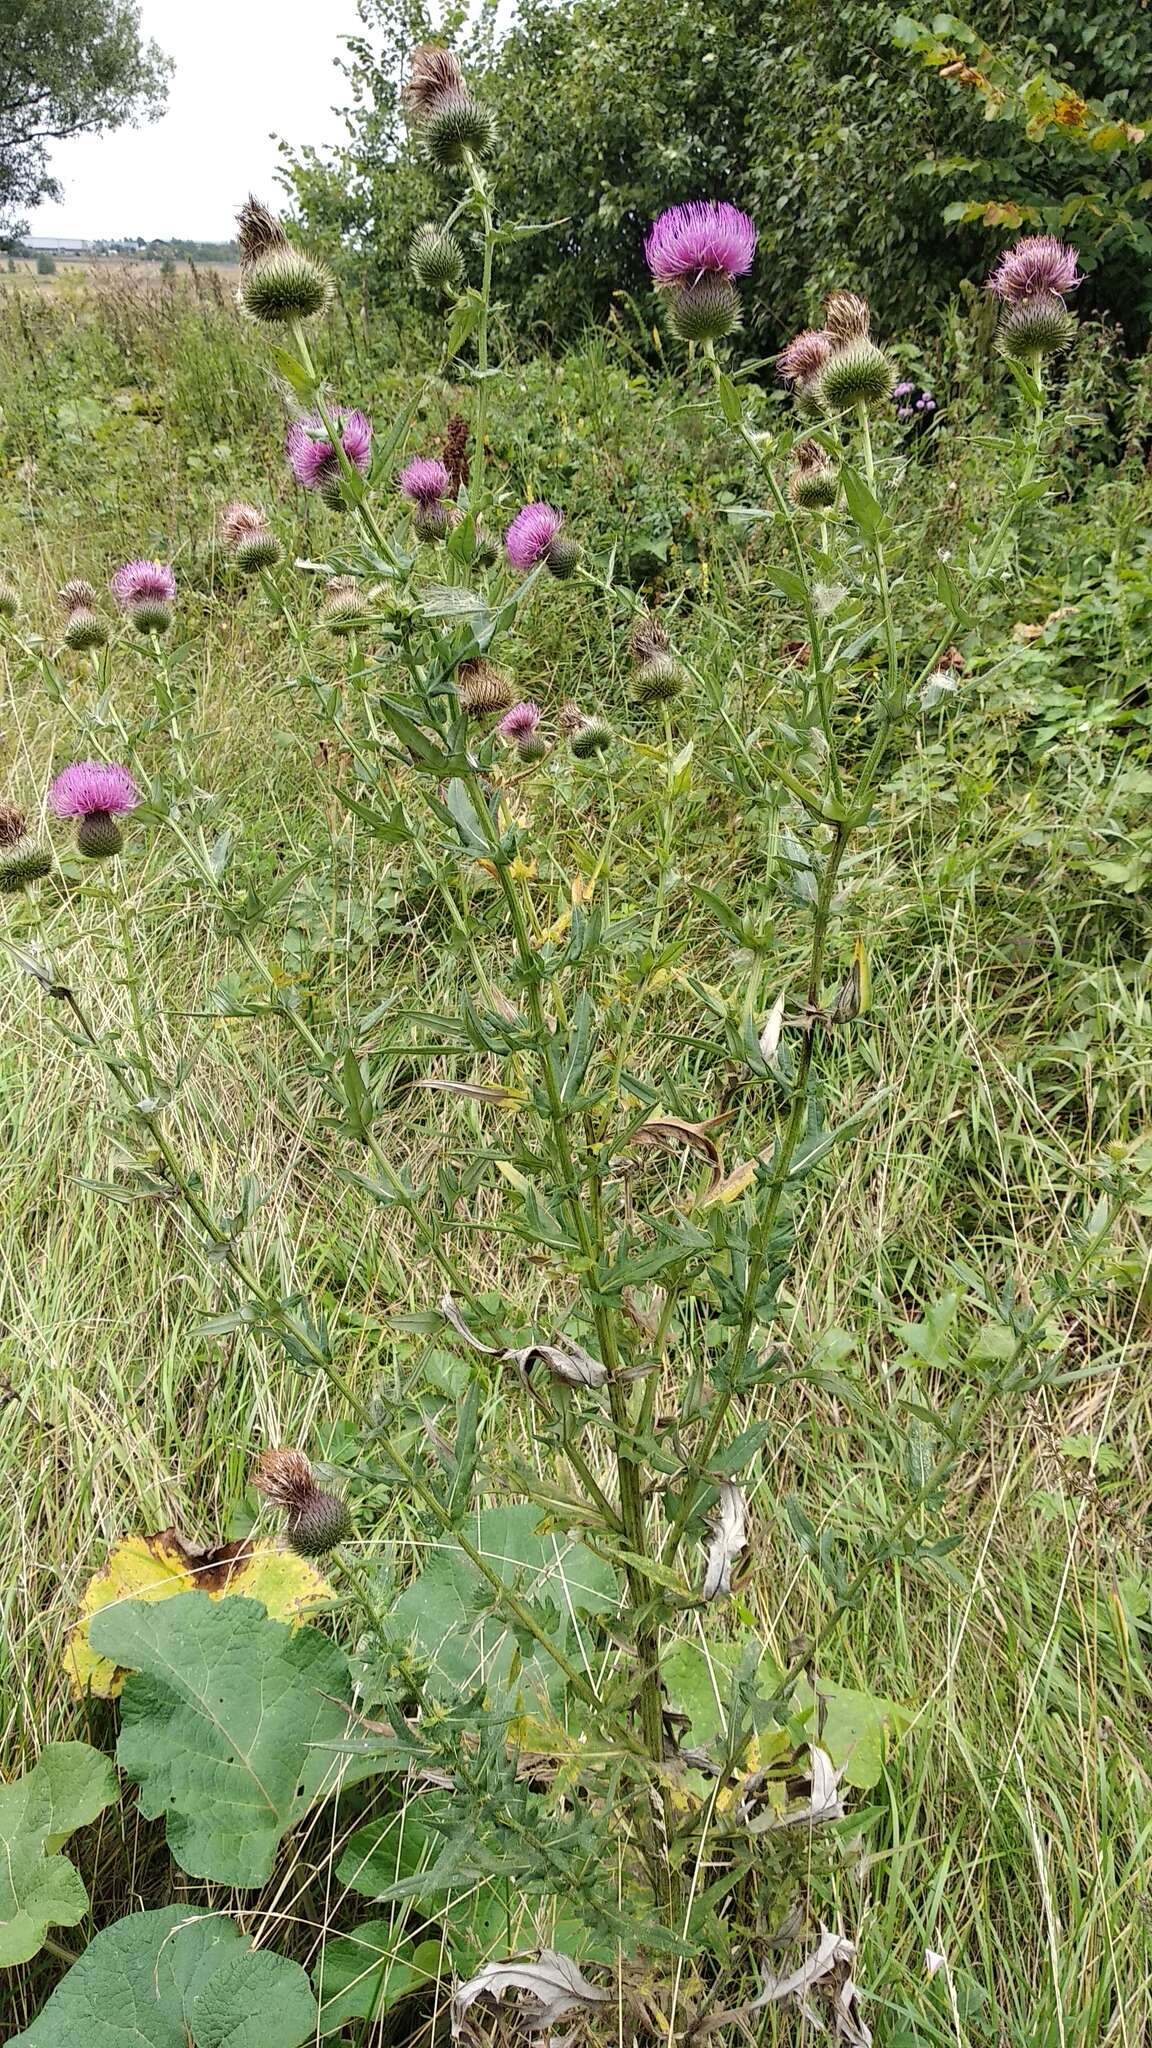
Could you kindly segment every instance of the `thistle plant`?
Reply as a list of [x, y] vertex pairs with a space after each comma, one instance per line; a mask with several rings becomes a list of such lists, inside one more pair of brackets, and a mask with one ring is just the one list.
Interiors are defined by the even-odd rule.
[[[948, 573], [926, 598], [904, 587], [888, 407], [896, 370], [860, 295], [842, 290], [779, 357], [795, 420], [774, 441], [755, 384], [722, 358], [758, 248], [755, 223], [731, 205], [693, 201], [660, 217], [645, 243], [695, 405], [711, 408], [767, 492], [765, 583], [792, 608], [806, 647], [748, 732], [718, 683], [677, 650], [676, 614], [643, 606], [557, 504], [515, 492], [485, 444], [494, 283], [504, 229], [494, 211], [498, 138], [452, 53], [429, 47], [414, 55], [406, 102], [417, 143], [463, 192], [445, 220], [419, 229], [412, 268], [447, 299], [445, 353], [472, 388], [469, 412], [444, 423], [444, 455], [410, 445], [415, 403], [385, 428], [325, 382], [309, 327], [327, 303], [326, 273], [255, 200], [241, 215], [242, 303], [296, 409], [284, 444], [294, 480], [323, 501], [324, 557], [293, 571], [259, 508], [235, 499], [219, 520], [225, 552], [292, 627], [304, 684], [331, 743], [332, 799], [436, 897], [468, 973], [454, 1006], [435, 993], [375, 1035], [333, 1006], [315, 1017], [284, 995], [271, 927], [275, 901], [233, 884], [224, 836], [210, 841], [166, 641], [177, 590], [166, 564], [130, 562], [112, 587], [153, 668], [157, 724], [169, 749], [148, 814], [171, 834], [186, 882], [234, 945], [250, 984], [218, 1013], [238, 1029], [263, 1009], [295, 1042], [309, 1082], [295, 1104], [334, 1183], [357, 1185], [405, 1235], [409, 1298], [391, 1314], [397, 1333], [451, 1350], [466, 1376], [452, 1438], [412, 1422], [401, 1391], [358, 1381], [347, 1362], [361, 1304], [322, 1312], [252, 1240], [253, 1213], [223, 1214], [175, 1139], [166, 1093], [141, 1085], [145, 1059], [96, 1029], [65, 969], [43, 952], [25, 957], [76, 1046], [100, 1059], [212, 1286], [212, 1333], [277, 1346], [293, 1369], [326, 1377], [350, 1433], [333, 1485], [299, 1448], [261, 1447], [252, 1487], [284, 1519], [289, 1548], [331, 1572], [349, 1652], [314, 1625], [292, 1632], [250, 1601], [120, 1602], [90, 1622], [91, 1645], [128, 1676], [118, 1757], [187, 1876], [224, 1885], [264, 1885], [284, 1839], [319, 1802], [372, 1779], [387, 1823], [403, 1807], [420, 1839], [416, 1868], [387, 1867], [386, 1830], [372, 1824], [351, 1888], [443, 1928], [458, 1971], [454, 2023], [474, 2029], [508, 1990], [530, 2026], [571, 2014], [654, 2042], [751, 2022], [771, 2004], [824, 1999], [869, 2039], [854, 1996], [850, 1936], [814, 1928], [833, 1911], [852, 1752], [827, 1731], [823, 1659], [873, 1574], [939, 1561], [947, 1484], [991, 1409], [1048, 1383], [1047, 1317], [1076, 1281], [1060, 1275], [1046, 1304], [977, 1289], [996, 1364], [934, 1422], [933, 1451], [896, 1514], [845, 1557], [795, 1511], [796, 1538], [820, 1585], [820, 1618], [795, 1641], [763, 1640], [741, 1595], [757, 1546], [752, 1480], [773, 1456], [772, 1402], [791, 1385], [785, 1297], [814, 1171], [886, 1113], [881, 1088], [838, 1130], [824, 1120], [843, 1035], [868, 1031], [873, 963], [842, 878], [869, 841], [878, 792], [943, 674], [951, 636], [996, 575], [1041, 453], [1040, 329], [1076, 279], [1052, 252], [997, 273], [1027, 418], [1005, 511], [959, 592]], [[803, 967], [741, 1007], [703, 988], [698, 1082], [644, 1033], [646, 1003], [679, 957], [670, 901], [678, 818], [691, 766], [672, 716], [708, 735], [709, 798], [758, 805], [777, 847], [762, 880], [785, 896]], [[630, 671], [626, 712], [609, 721], [595, 680], [552, 712], [526, 647], [541, 605], [604, 607]], [[119, 854], [141, 789], [128, 766], [81, 761], [59, 775], [49, 799], [90, 861]], [[424, 1086], [468, 1106], [467, 1135], [418, 1182], [390, 1157], [391, 1074], [402, 1055]], [[617, 890], [608, 826], [633, 776], [660, 790], [660, 838], [649, 895]], [[434, 1555], [406, 1586], [391, 1582], [373, 1549], [380, 1509], [402, 1500]], [[470, 1246], [483, 1230], [537, 1283], [535, 1321], [478, 1286]], [[290, 2024], [270, 2020], [268, 2048], [296, 2048], [318, 2024], [307, 1986]], [[558, 793], [578, 824], [542, 844], [540, 792]], [[726, 1157], [735, 1075], [747, 1157]], [[131, 1981], [159, 1985], [152, 1927]], [[1081, 1246], [1085, 1270], [1112, 1221], [1108, 1203]], [[255, 1823], [226, 1787], [259, 1785]], [[776, 1968], [780, 1950], [808, 1935], [806, 1959]], [[331, 1858], [317, 1829], [316, 1876], [327, 1887]], [[0, 860], [27, 838], [13, 811]], [[260, 2018], [256, 1990], [232, 2028]], [[463, 1936], [458, 1900], [480, 1901]], [[59, 2038], [37, 2021], [29, 2048]]]

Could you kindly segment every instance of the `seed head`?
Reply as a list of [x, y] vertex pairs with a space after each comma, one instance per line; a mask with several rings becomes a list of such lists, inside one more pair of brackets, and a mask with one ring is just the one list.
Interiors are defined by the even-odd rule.
[[585, 715], [574, 700], [569, 699], [562, 704], [557, 715], [557, 724], [560, 732], [570, 740], [585, 722]]
[[344, 1499], [319, 1487], [309, 1462], [302, 1452], [291, 1448], [263, 1452], [252, 1476], [252, 1485], [271, 1503], [285, 1510], [287, 1518], [286, 1533], [290, 1549], [308, 1558], [325, 1555], [352, 1535], [352, 1519]]
[[495, 663], [482, 656], [462, 661], [457, 670], [456, 681], [457, 697], [460, 708], [467, 716], [477, 717], [506, 709], [512, 704], [514, 695], [512, 683], [506, 672]]
[[242, 263], [249, 264], [276, 250], [289, 247], [288, 239], [278, 218], [254, 196], [250, 195], [237, 216], [239, 249]]
[[232, 500], [219, 512], [218, 525], [221, 541], [230, 552], [234, 551], [238, 543], [251, 535], [265, 531], [268, 525], [267, 516], [261, 508], [246, 501]]
[[82, 578], [73, 578], [62, 587], [58, 594], [66, 616], [78, 608], [93, 608], [97, 601], [97, 594], [93, 584]]
[[777, 371], [782, 380], [802, 393], [811, 392], [832, 351], [830, 340], [824, 332], [817, 330], [805, 330], [788, 343], [777, 358]]
[[834, 290], [824, 300], [824, 331], [833, 347], [840, 346], [848, 342], [868, 339], [870, 327], [870, 309], [866, 299], [848, 290]]
[[669, 653], [671, 640], [659, 618], [649, 612], [641, 612], [635, 617], [629, 637], [629, 651], [634, 664], [641, 665], [654, 656]]
[[464, 279], [465, 263], [461, 246], [452, 232], [425, 222], [417, 231], [410, 246], [409, 257], [411, 268], [418, 282], [428, 290], [456, 291]]

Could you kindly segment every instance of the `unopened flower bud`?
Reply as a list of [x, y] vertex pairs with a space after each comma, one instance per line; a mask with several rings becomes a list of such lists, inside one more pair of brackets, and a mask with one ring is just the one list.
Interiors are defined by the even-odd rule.
[[710, 273], [671, 289], [669, 296], [669, 316], [674, 332], [685, 342], [701, 342], [723, 338], [733, 332], [741, 323], [741, 304], [738, 290], [730, 278], [718, 273]]
[[584, 718], [578, 728], [570, 736], [571, 753], [578, 759], [585, 760], [598, 757], [612, 746], [613, 735], [608, 723], [598, 716], [593, 715]]
[[322, 622], [327, 629], [338, 635], [351, 634], [363, 621], [363, 608], [358, 584], [354, 578], [346, 576], [336, 576], [327, 581], [321, 608]]
[[287, 1511], [286, 1533], [289, 1546], [298, 1555], [311, 1558], [325, 1555], [352, 1535], [352, 1519], [345, 1500], [319, 1487], [308, 1459], [296, 1449], [266, 1451], [259, 1460], [251, 1482], [266, 1499]]
[[283, 550], [279, 541], [269, 528], [249, 535], [238, 541], [234, 550], [234, 559], [238, 570], [244, 574], [253, 574], [273, 568], [282, 558]]
[[669, 653], [656, 653], [638, 667], [633, 679], [633, 697], [638, 705], [645, 706], [670, 700], [682, 691], [688, 679], [683, 666]]
[[63, 637], [67, 646], [74, 651], [80, 652], [93, 650], [106, 644], [109, 634], [107, 622], [98, 612], [84, 605], [78, 605], [69, 613], [64, 629]]
[[324, 308], [332, 292], [332, 279], [325, 266], [305, 252], [285, 243], [243, 267], [237, 296], [241, 306], [253, 319], [270, 324], [286, 324], [312, 317]]
[[451, 231], [425, 222], [416, 232], [410, 247], [409, 260], [418, 282], [427, 289], [455, 291], [463, 281], [465, 270], [464, 256], [459, 243]]
[[868, 338], [848, 342], [832, 351], [820, 375], [817, 388], [819, 398], [829, 409], [840, 412], [862, 406], [872, 409], [884, 403], [890, 392], [894, 377], [892, 365], [882, 351]]

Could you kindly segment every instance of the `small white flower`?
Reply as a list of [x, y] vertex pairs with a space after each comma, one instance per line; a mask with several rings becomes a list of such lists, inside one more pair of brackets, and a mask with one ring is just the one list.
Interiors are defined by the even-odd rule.
[[921, 689], [919, 702], [923, 711], [928, 711], [934, 708], [947, 696], [955, 694], [957, 686], [954, 676], [947, 670], [938, 668], [930, 673]]

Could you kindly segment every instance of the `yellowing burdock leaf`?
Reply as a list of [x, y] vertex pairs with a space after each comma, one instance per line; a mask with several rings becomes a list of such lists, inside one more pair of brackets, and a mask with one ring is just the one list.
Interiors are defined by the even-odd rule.
[[115, 1546], [101, 1570], [88, 1582], [82, 1599], [80, 1617], [66, 1643], [63, 1662], [74, 1691], [81, 1696], [118, 1697], [126, 1671], [92, 1649], [88, 1627], [93, 1614], [125, 1600], [159, 1601], [190, 1590], [201, 1590], [216, 1600], [234, 1594], [258, 1600], [271, 1618], [297, 1625], [332, 1596], [332, 1588], [312, 1563], [270, 1543], [241, 1541], [210, 1550], [187, 1545], [173, 1529], [129, 1538]]

